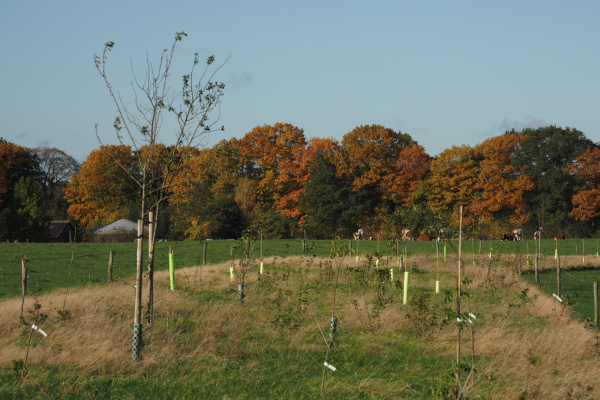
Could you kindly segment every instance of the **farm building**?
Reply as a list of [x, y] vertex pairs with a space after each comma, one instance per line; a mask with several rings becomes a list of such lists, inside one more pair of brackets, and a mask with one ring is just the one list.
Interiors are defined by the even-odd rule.
[[47, 237], [46, 241], [50, 243], [63, 242], [70, 242], [74, 238], [75, 234], [75, 229], [72, 224], [68, 221], [51, 221], [47, 233]]
[[[104, 225], [81, 232], [82, 241], [95, 242], [122, 242], [131, 241], [137, 238], [137, 223], [126, 219], [121, 219], [112, 223]], [[148, 226], [144, 225], [144, 231], [148, 231]]]

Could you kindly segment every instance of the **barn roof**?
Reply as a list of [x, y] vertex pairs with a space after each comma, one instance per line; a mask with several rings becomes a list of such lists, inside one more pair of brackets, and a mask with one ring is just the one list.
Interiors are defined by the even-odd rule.
[[51, 221], [47, 233], [47, 237], [53, 239], [58, 238], [65, 230], [70, 231], [74, 231], [74, 228], [69, 221]]
[[[126, 219], [121, 219], [112, 223], [93, 228], [84, 232], [108, 234], [109, 233], [114, 233], [122, 231], [137, 231], [137, 223]], [[149, 228], [145, 224], [144, 229], [146, 230]]]

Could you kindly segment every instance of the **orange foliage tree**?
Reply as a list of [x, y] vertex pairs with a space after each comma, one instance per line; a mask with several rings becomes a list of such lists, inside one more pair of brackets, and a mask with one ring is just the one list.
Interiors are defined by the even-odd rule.
[[271, 207], [282, 197], [300, 189], [302, 185], [292, 178], [291, 171], [295, 171], [305, 149], [306, 143], [303, 130], [288, 123], [277, 123], [273, 125], [266, 125], [258, 126], [244, 136], [241, 141], [241, 156], [250, 161], [252, 168], [258, 174], [257, 195], [258, 200], [263, 207]]
[[89, 228], [106, 223], [110, 223], [117, 219], [126, 217], [128, 203], [137, 197], [136, 188], [130, 178], [130, 174], [136, 175], [134, 159], [130, 146], [124, 145], [107, 145], [91, 152], [81, 166], [79, 174], [73, 175], [65, 189], [65, 197], [70, 204], [67, 212], [85, 228]]
[[600, 148], [596, 147], [592, 147], [577, 158], [575, 162], [565, 170], [580, 177], [584, 187], [580, 190], [572, 197], [573, 209], [569, 214], [579, 220], [585, 221], [594, 220], [600, 216]]
[[463, 205], [463, 218], [465, 225], [476, 225], [478, 216], [472, 212], [471, 207], [479, 195], [479, 191], [476, 189], [479, 171], [479, 161], [473, 149], [469, 146], [462, 146], [454, 146], [441, 152], [431, 163], [431, 175], [427, 181], [427, 185], [429, 190], [427, 204], [435, 211], [451, 216], [454, 225], [458, 227], [458, 206]]
[[292, 157], [284, 160], [279, 165], [280, 174], [276, 180], [282, 187], [286, 187], [288, 190], [280, 195], [275, 201], [274, 205], [281, 213], [290, 217], [297, 218], [303, 216], [298, 207], [300, 195], [305, 192], [304, 186], [310, 179], [310, 170], [318, 153], [321, 153], [327, 160], [332, 161], [336, 153], [339, 152], [339, 143], [335, 140], [331, 138], [311, 138], [306, 147], [298, 146], [293, 150]]
[[353, 176], [353, 188], [357, 191], [365, 187], [369, 187], [377, 190], [385, 201], [399, 195], [393, 189], [399, 185], [392, 183], [398, 173], [399, 159], [404, 149], [414, 143], [410, 135], [397, 132], [379, 125], [370, 125], [357, 127], [343, 137], [338, 162], [338, 173]]
[[512, 230], [516, 226], [524, 223], [530, 218], [525, 212], [525, 192], [532, 190], [534, 186], [531, 177], [525, 174], [519, 167], [512, 163], [512, 156], [516, 147], [527, 137], [522, 134], [504, 134], [486, 140], [474, 147], [474, 152], [479, 160], [479, 172], [475, 188], [478, 194], [471, 206], [471, 211], [481, 219], [482, 224], [486, 225], [490, 235], [498, 236], [502, 231], [507, 232]]

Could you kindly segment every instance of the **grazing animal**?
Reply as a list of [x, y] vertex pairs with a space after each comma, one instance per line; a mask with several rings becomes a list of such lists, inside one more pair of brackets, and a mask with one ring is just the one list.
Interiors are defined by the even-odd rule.
[[503, 233], [502, 232], [502, 236], [501, 241], [513, 241], [515, 240], [515, 236], [509, 234]]
[[447, 239], [446, 238], [446, 233], [444, 229], [440, 229], [439, 231], [437, 240], [439, 241]]
[[564, 233], [561, 234], [555, 237], [555, 240], [565, 240], [565, 236]]
[[362, 228], [357, 231], [359, 232], [354, 233], [354, 240], [365, 240], [366, 238], [366, 231]]
[[402, 240], [405, 241], [414, 241], [414, 237], [409, 229], [403, 229], [402, 232]]
[[417, 241], [432, 241], [436, 238], [434, 236], [424, 235], [426, 236], [421, 236], [417, 238]]
[[524, 233], [523, 229], [514, 229], [513, 232], [512, 232], [515, 238], [515, 240], [522, 240], [523, 238]]
[[536, 240], [540, 238], [540, 231], [536, 231], [535, 233], [534, 231], [534, 239]]

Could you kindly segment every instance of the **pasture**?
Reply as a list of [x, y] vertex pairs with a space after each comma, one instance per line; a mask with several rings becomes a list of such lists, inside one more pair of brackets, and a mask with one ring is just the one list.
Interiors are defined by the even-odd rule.
[[[21, 258], [29, 259], [29, 287], [41, 293], [66, 286], [69, 270], [72, 264], [71, 286], [81, 286], [106, 282], [110, 250], [115, 252], [113, 271], [114, 280], [136, 275], [136, 243], [79, 243], [73, 244], [0, 243], [0, 298], [19, 296], [21, 292]], [[511, 242], [491, 241], [465, 241], [463, 245], [463, 259], [466, 264], [471, 260], [479, 262], [486, 256], [503, 256], [525, 262], [523, 257], [536, 255], [537, 243], [533, 240]], [[194, 266], [203, 264], [204, 242], [157, 242], [155, 252], [155, 270], [168, 270], [168, 248], [173, 245], [177, 268]], [[285, 257], [302, 254], [302, 240], [262, 240], [252, 240], [249, 257], [256, 259], [271, 257]], [[448, 259], [456, 256], [457, 242], [406, 242], [398, 241], [399, 252], [409, 257], [420, 255], [435, 257], [437, 253], [443, 258], [444, 248]], [[245, 243], [231, 240], [227, 241], [207, 241], [206, 264], [227, 262], [232, 256], [239, 259], [245, 252]], [[351, 241], [352, 251], [350, 258], [357, 255], [386, 256], [396, 256], [395, 241]], [[583, 241], [579, 239], [569, 239], [558, 242], [552, 239], [543, 239], [541, 248], [542, 256], [553, 256], [557, 245], [560, 255], [583, 255]], [[333, 240], [306, 240], [305, 256], [327, 257], [331, 254]], [[596, 255], [598, 240], [587, 240], [585, 253], [589, 259]], [[337, 240], [337, 246], [347, 245], [347, 250], [350, 245], [348, 240]]]
[[[528, 281], [525, 242], [483, 242], [480, 255], [477, 242], [464, 242], [462, 312], [474, 315], [470, 322], [457, 323], [455, 314], [456, 256], [448, 243], [446, 262], [441, 249], [438, 264], [434, 242], [401, 243], [410, 277], [408, 303], [403, 304], [404, 277], [396, 262], [394, 244], [379, 242], [380, 265], [375, 264], [376, 242], [359, 242], [360, 261], [349, 254], [347, 241], [338, 241], [332, 250], [332, 241], [307, 242], [306, 256], [300, 256], [302, 245], [299, 241], [263, 241], [264, 274], [259, 276], [260, 242], [252, 242], [251, 259], [239, 260], [246, 244], [232, 241], [208, 242], [207, 265], [201, 267], [203, 244], [196, 242], [158, 243], [154, 324], [144, 326], [143, 360], [132, 365], [131, 358], [135, 249], [133, 244], [76, 244], [70, 290], [65, 302], [69, 315], [59, 313], [65, 299], [64, 289], [71, 260], [72, 245], [2, 244], [2, 299], [0, 303], [0, 398], [159, 398], [170, 399], [217, 398], [453, 398], [459, 390], [463, 398], [600, 398], [600, 359], [598, 333], [579, 321], [577, 312], [541, 291], [550, 288], [555, 241], [542, 242], [542, 282], [539, 287]], [[35, 317], [49, 336], [43, 337], [20, 323], [20, 260], [25, 254], [30, 261], [30, 278], [39, 288], [25, 299], [26, 321]], [[169, 290], [166, 260], [169, 246], [173, 244], [176, 257], [176, 291]], [[572, 247], [573, 256], [563, 258], [565, 268], [576, 267], [577, 241], [558, 243], [562, 255]], [[237, 281], [230, 281], [229, 267], [246, 280], [243, 304], [239, 302]], [[115, 250], [114, 284], [105, 284], [109, 250]], [[338, 318], [331, 349], [328, 345], [332, 314]], [[461, 347], [460, 375], [456, 376], [457, 341]], [[600, 262], [593, 254], [586, 263], [598, 267]], [[439, 269], [440, 291], [434, 293]], [[337, 370], [324, 368], [325, 361]], [[27, 367], [17, 363], [27, 358]]]

